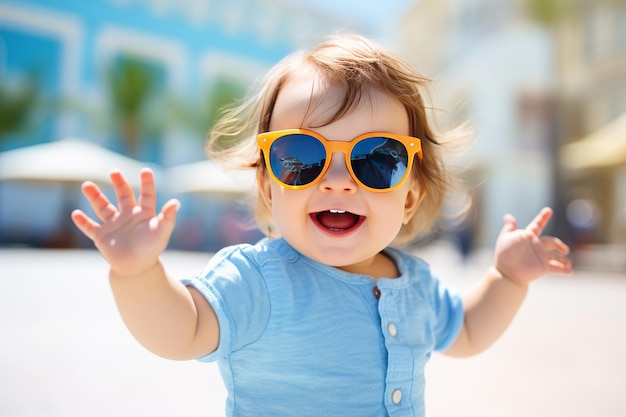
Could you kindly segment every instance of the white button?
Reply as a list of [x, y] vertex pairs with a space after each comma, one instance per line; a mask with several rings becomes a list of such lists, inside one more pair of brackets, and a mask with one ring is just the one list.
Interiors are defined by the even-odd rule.
[[389, 323], [388, 326], [388, 332], [390, 336], [395, 337], [397, 336], [397, 329], [395, 325], [393, 323]]
[[392, 396], [392, 400], [394, 404], [398, 404], [401, 402], [402, 398], [402, 391], [399, 389], [397, 389], [393, 391]]

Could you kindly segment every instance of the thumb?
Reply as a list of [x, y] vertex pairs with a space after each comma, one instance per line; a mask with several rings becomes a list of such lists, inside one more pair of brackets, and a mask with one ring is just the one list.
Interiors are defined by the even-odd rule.
[[503, 219], [504, 223], [500, 233], [501, 235], [505, 233], [511, 232], [517, 229], [517, 221], [514, 216], [510, 214], [506, 214]]
[[158, 216], [159, 223], [161, 223], [164, 229], [168, 235], [172, 233], [176, 222], [177, 213], [181, 205], [181, 204], [178, 200], [174, 199], [168, 201], [164, 204], [162, 209]]

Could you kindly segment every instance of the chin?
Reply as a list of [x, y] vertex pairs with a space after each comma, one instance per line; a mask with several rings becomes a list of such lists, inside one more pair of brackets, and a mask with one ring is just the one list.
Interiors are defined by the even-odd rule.
[[320, 251], [323, 253], [313, 253], [309, 250], [301, 253], [310, 258], [326, 265], [338, 268], [344, 268], [357, 265], [371, 263], [378, 252], [371, 254], [355, 253], [354, 248], [335, 247], [331, 247]]

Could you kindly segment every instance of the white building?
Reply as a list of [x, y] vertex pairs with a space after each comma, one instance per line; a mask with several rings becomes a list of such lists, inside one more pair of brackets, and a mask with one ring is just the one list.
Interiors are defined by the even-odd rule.
[[477, 243], [492, 245], [502, 226], [502, 215], [512, 213], [523, 226], [545, 205], [556, 205], [553, 199], [554, 117], [555, 56], [553, 39], [548, 31], [523, 19], [520, 8], [515, 3], [490, 0], [420, 0], [407, 15], [401, 26], [401, 51], [416, 67], [435, 80], [435, 106], [447, 112], [451, 123], [469, 121], [475, 130], [476, 142], [467, 160], [473, 166], [466, 178], [469, 185], [474, 187], [478, 232]]

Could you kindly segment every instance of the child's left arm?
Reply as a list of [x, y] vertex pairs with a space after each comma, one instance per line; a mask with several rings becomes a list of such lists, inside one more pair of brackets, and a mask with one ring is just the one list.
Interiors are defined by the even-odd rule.
[[571, 263], [567, 256], [570, 248], [555, 236], [540, 236], [552, 215], [552, 210], [544, 207], [525, 229], [517, 229], [517, 222], [513, 216], [507, 215], [504, 219], [505, 224], [496, 242], [494, 266], [490, 267], [483, 280], [463, 297], [465, 317], [463, 326], [454, 344], [444, 353], [451, 356], [470, 356], [484, 351], [502, 335], [516, 314], [525, 297], [530, 283], [546, 274], [570, 274], [572, 270]]

